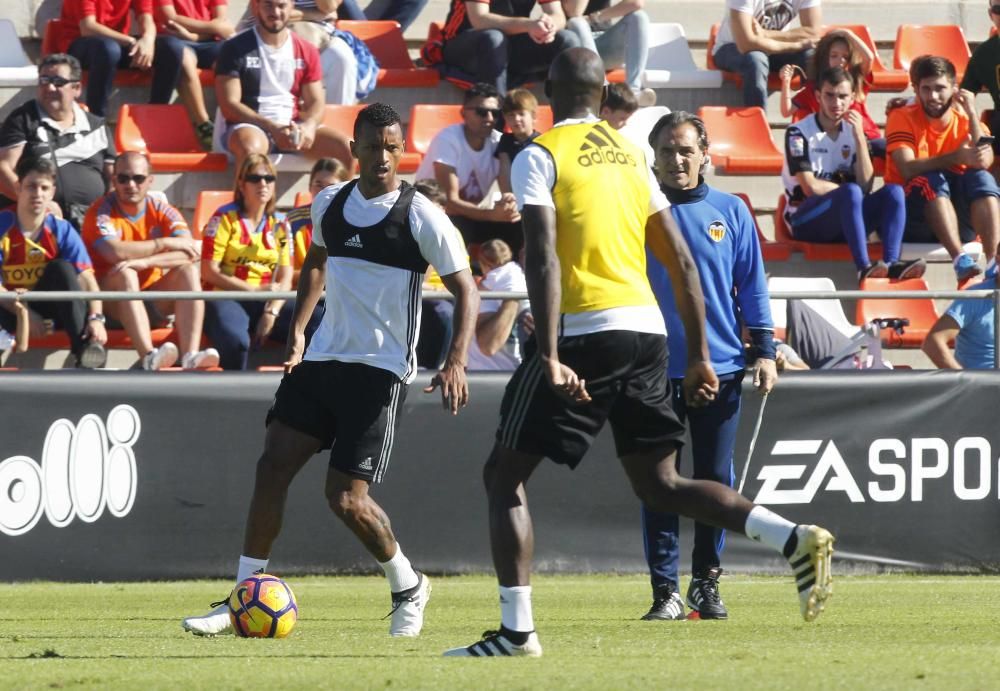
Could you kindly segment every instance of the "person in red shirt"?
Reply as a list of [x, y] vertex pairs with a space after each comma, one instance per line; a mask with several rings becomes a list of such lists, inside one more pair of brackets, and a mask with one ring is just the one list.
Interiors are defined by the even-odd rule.
[[102, 117], [106, 115], [107, 105], [118, 69], [127, 68], [152, 72], [150, 103], [169, 103], [180, 76], [180, 61], [165, 48], [163, 40], [158, 39], [153, 16], [153, 0], [64, 0], [61, 11], [61, 29], [55, 40], [54, 52], [66, 52], [77, 58], [88, 72], [86, 103], [92, 113]]
[[227, 0], [154, 0], [154, 17], [158, 35], [157, 51], [164, 51], [164, 59], [175, 63], [171, 70], [179, 75], [176, 87], [180, 99], [184, 104], [195, 127], [200, 141], [206, 150], [211, 150], [214, 129], [205, 105], [204, 95], [198, 70], [213, 67], [217, 59], [223, 41], [233, 35], [235, 28], [227, 19]]

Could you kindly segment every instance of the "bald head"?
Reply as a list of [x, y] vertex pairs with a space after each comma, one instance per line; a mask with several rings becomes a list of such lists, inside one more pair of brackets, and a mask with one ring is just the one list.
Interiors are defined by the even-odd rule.
[[602, 60], [597, 54], [587, 49], [578, 47], [565, 50], [555, 58], [550, 68], [546, 85], [546, 93], [550, 98], [554, 116], [556, 121], [571, 117], [583, 117], [590, 113], [595, 114], [599, 111], [605, 78], [605, 74]]
[[557, 56], [550, 67], [548, 78], [553, 82], [560, 85], [565, 84], [575, 85], [579, 90], [585, 90], [602, 87], [605, 82], [605, 74], [602, 60], [599, 55], [585, 48], [579, 47], [565, 50]]

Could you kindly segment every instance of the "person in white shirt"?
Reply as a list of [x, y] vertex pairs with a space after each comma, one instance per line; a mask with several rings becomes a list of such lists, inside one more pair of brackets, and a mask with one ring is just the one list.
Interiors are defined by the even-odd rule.
[[[455, 298], [455, 321], [448, 356], [424, 393], [430, 393], [440, 386], [445, 409], [454, 415], [468, 403], [465, 368], [479, 300], [465, 251], [444, 212], [395, 175], [405, 145], [399, 115], [389, 106], [377, 102], [363, 109], [355, 122], [352, 152], [359, 160], [360, 178], [328, 187], [318, 195], [312, 206], [314, 236], [301, 272], [283, 376], [268, 416], [264, 451], [257, 464], [255, 486], [237, 570], [237, 582], [266, 569], [272, 547], [280, 531], [288, 487], [299, 470], [320, 450], [331, 449], [325, 488], [330, 507], [376, 559], [387, 576], [392, 597], [390, 636], [418, 636], [430, 590], [428, 579], [412, 567], [395, 538], [388, 516], [369, 494], [370, 486], [384, 479], [407, 387], [416, 375], [415, 349], [420, 319], [421, 278], [431, 263]], [[233, 630], [225, 604], [202, 616], [184, 619], [183, 628], [197, 635], [215, 635]], [[326, 287], [326, 314], [306, 349], [304, 330]]]
[[[526, 299], [481, 299], [474, 340], [470, 343], [468, 371], [480, 370], [513, 371], [522, 360], [524, 330], [531, 330], [530, 305]], [[527, 286], [524, 273], [519, 264], [514, 261], [511, 249], [503, 240], [494, 239], [482, 244], [480, 249], [479, 264], [484, 276], [479, 286], [481, 291], [512, 292], [527, 292]]]
[[463, 100], [462, 123], [443, 128], [433, 139], [417, 171], [416, 179], [432, 178], [436, 180], [447, 198], [446, 211], [468, 244], [478, 244], [493, 238], [501, 238], [509, 244], [516, 255], [524, 243], [514, 194], [504, 193], [494, 202], [490, 192], [499, 174], [499, 162], [495, 155], [501, 136], [495, 126], [501, 114], [501, 95], [491, 84], [479, 83], [466, 90]]
[[[738, 73], [742, 76], [744, 105], [766, 108], [768, 75], [779, 71], [784, 65], [793, 64], [805, 69], [809, 54], [822, 34], [822, 14], [819, 0], [726, 0], [727, 13], [719, 29], [713, 54], [716, 66], [721, 69]], [[788, 29], [789, 25], [797, 16], [801, 24], [800, 28]]]
[[291, 0], [251, 0], [250, 7], [255, 19], [253, 27], [227, 40], [222, 46], [215, 69], [218, 110], [215, 127], [215, 149], [227, 151], [234, 157], [238, 168], [246, 156], [251, 153], [296, 152], [313, 159], [328, 157], [336, 158], [350, 168], [353, 163], [346, 136], [322, 124], [325, 103], [321, 60], [316, 47], [288, 29], [294, 13]]

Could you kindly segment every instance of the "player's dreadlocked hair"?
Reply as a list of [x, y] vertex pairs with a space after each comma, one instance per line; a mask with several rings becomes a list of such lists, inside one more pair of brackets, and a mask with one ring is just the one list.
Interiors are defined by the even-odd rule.
[[373, 103], [359, 112], [354, 125], [354, 139], [357, 141], [362, 124], [366, 124], [374, 128], [379, 129], [387, 127], [402, 122], [399, 114], [389, 105], [381, 103]]

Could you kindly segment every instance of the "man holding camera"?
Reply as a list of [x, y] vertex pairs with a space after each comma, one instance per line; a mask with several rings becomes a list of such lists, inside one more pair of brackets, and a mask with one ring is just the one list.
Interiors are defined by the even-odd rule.
[[981, 269], [972, 257], [963, 252], [962, 244], [979, 236], [983, 245], [987, 277], [995, 276], [997, 243], [1000, 236], [1000, 189], [988, 170], [993, 162], [992, 137], [977, 115], [973, 94], [957, 88], [955, 67], [948, 59], [934, 56], [923, 56], [915, 61], [910, 71], [916, 98], [915, 103], [897, 108], [889, 113], [886, 130], [887, 146], [886, 182], [905, 185], [907, 219], [904, 237], [909, 242], [940, 242], [952, 257], [959, 284], [981, 273]]
[[[923, 260], [901, 261], [900, 251], [905, 223], [904, 189], [898, 184], [887, 184], [873, 193], [874, 170], [860, 114], [851, 108], [855, 91], [854, 74], [841, 68], [829, 68], [820, 73], [815, 86], [820, 111], [792, 125], [786, 131], [784, 164], [782, 174], [787, 202], [785, 218], [795, 238], [809, 242], [846, 242], [850, 248], [860, 281], [866, 278], [914, 278], [922, 276], [926, 267]], [[883, 261], [872, 261], [868, 253], [867, 242], [869, 228], [877, 230], [883, 245]]]

